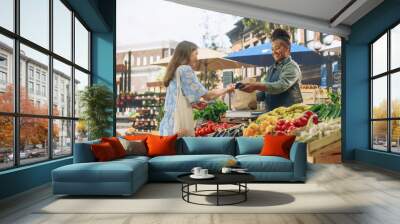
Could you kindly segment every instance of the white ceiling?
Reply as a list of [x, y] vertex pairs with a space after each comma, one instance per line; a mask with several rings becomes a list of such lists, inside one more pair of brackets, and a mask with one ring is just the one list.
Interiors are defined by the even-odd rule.
[[246, 0], [167, 0], [186, 5], [234, 15], [259, 19], [281, 24], [286, 24], [300, 28], [304, 28], [320, 32], [335, 34], [343, 37], [347, 37], [351, 33], [350, 26], [382, 2], [384, 0], [356, 0], [334, 20], [335, 15], [339, 13], [352, 0]]

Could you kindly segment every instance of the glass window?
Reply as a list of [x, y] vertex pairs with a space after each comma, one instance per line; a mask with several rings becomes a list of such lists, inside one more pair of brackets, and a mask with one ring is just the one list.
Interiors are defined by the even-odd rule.
[[13, 124], [13, 117], [9, 116], [0, 116], [0, 127], [1, 125], [0, 132], [0, 170], [3, 169], [7, 168], [12, 167], [14, 163], [13, 140], [14, 135], [13, 132], [14, 127]]
[[36, 1], [28, 0], [20, 0], [20, 32], [22, 36], [39, 45], [43, 47], [48, 49], [49, 41], [49, 0], [34, 0]]
[[373, 98], [372, 97], [373, 113], [373, 118], [387, 118], [387, 78], [386, 76], [375, 79], [374, 79], [372, 84], [373, 86], [372, 94]]
[[88, 131], [86, 122], [83, 120], [77, 120], [79, 121], [75, 121], [75, 142], [83, 142], [88, 140]]
[[396, 153], [400, 153], [400, 120], [392, 120], [391, 123], [391, 151]]
[[1, 0], [0, 15], [0, 26], [9, 30], [12, 31], [14, 30], [14, 22], [13, 24], [14, 16], [14, 0]]
[[[48, 56], [33, 49], [22, 44], [21, 45], [21, 59], [20, 64], [21, 68], [20, 71], [20, 78], [21, 82], [20, 89], [20, 107], [21, 113], [29, 114], [33, 114], [48, 115], [48, 99], [47, 88], [45, 88], [44, 93], [41, 89], [40, 81], [42, 73], [40, 71], [44, 72], [46, 77], [45, 86], [48, 86], [47, 73], [48, 75]], [[35, 68], [37, 76], [36, 78], [37, 80], [35, 94], [30, 96], [28, 90], [27, 92], [26, 79], [27, 81], [26, 66], [31, 66]], [[38, 100], [39, 98], [43, 103], [34, 105], [30, 103], [29, 99], [34, 99]], [[29, 63], [29, 65], [26, 64]]]
[[393, 74], [391, 74], [391, 89], [390, 87], [391, 93], [391, 117], [400, 118], [400, 93], [399, 89], [400, 83], [400, 72]]
[[[53, 114], [56, 115], [66, 117], [72, 117], [72, 92], [70, 87], [72, 82], [72, 77], [71, 73], [72, 71], [71, 66], [65, 64], [55, 59], [53, 61], [53, 93], [54, 91], [53, 98]], [[58, 90], [60, 90], [61, 98], [61, 105], [58, 101], [58, 94], [59, 96]], [[63, 114], [60, 108], [64, 106], [66, 109]], [[64, 102], [65, 95], [67, 99]]]
[[14, 84], [13, 79], [14, 81], [14, 76], [12, 67], [13, 49], [13, 40], [2, 35], [0, 35], [0, 46], [2, 46], [0, 49], [0, 112], [14, 112]]
[[23, 164], [34, 163], [40, 161], [49, 159], [48, 148], [48, 119], [42, 118], [21, 117], [20, 120], [20, 163]]
[[75, 69], [75, 83], [74, 81], [75, 87], [75, 117], [79, 117], [81, 113], [80, 100], [80, 95], [83, 90], [88, 86], [89, 86], [89, 75], [77, 69]]
[[391, 30], [391, 69], [399, 68], [400, 66], [400, 24]]
[[75, 63], [86, 69], [89, 69], [89, 33], [79, 20], [75, 17]]
[[387, 121], [373, 121], [372, 124], [372, 138], [373, 144], [372, 142], [373, 148], [374, 149], [383, 151], [387, 151], [387, 142], [388, 144], [387, 136], [388, 132], [387, 131]]
[[373, 43], [372, 48], [372, 66], [373, 76], [383, 73], [387, 71], [387, 34], [384, 34], [383, 36], [379, 38], [376, 42]]
[[72, 16], [72, 12], [59, 0], [53, 0], [53, 51], [56, 53], [69, 60], [71, 60], [71, 51], [72, 41], [71, 43], [72, 35], [72, 24], [71, 20]]
[[52, 138], [53, 144], [52, 142], [53, 150], [53, 157], [58, 157], [70, 155], [72, 154], [72, 122], [71, 120], [67, 120], [55, 119], [57, 120], [53, 120], [53, 131]]

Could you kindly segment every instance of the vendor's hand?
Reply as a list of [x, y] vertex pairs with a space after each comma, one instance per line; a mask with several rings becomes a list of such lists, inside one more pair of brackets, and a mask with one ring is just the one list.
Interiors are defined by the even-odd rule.
[[256, 86], [256, 85], [252, 83], [245, 83], [243, 87], [239, 89], [242, 91], [250, 93], [255, 91], [256, 89], [257, 91]]

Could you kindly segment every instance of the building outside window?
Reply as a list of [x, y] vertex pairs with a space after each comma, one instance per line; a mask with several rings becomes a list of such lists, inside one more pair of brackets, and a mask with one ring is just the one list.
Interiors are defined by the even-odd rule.
[[[18, 98], [6, 101], [0, 101], [0, 112], [8, 112], [0, 114], [0, 123], [9, 129], [0, 133], [0, 170], [8, 169], [21, 166], [45, 161], [51, 159], [72, 155], [74, 142], [87, 139], [86, 131], [76, 128], [79, 118], [79, 114], [73, 114], [72, 106], [79, 101], [78, 91], [72, 92], [72, 88], [65, 88], [65, 85], [70, 86], [84, 81], [84, 86], [91, 85], [88, 81], [91, 74], [90, 67], [90, 32], [87, 27], [75, 14], [71, 7], [65, 5], [66, 1], [58, 0], [43, 0], [27, 1], [19, 1], [18, 13], [14, 13], [14, 7], [6, 8], [0, 7], [1, 14], [11, 15], [14, 21], [19, 21], [12, 30], [0, 21], [0, 26], [8, 30], [0, 29], [0, 83], [5, 83], [13, 88], [6, 89], [8, 92], [0, 91], [0, 96], [19, 96]], [[20, 84], [19, 88], [15, 88], [13, 70], [14, 66], [19, 66], [20, 71], [17, 75]], [[51, 96], [55, 104], [62, 93], [63, 105], [59, 107], [51, 105]], [[14, 105], [21, 109], [17, 113], [13, 109], [7, 111], [3, 108], [14, 108]], [[53, 77], [53, 89], [49, 91], [50, 81], [48, 77]], [[64, 81], [62, 91], [58, 85], [59, 78]], [[57, 63], [54, 54], [63, 59], [62, 63]], [[31, 133], [35, 131], [42, 134], [35, 135], [33, 141]], [[80, 76], [73, 80], [73, 71]], [[19, 129], [18, 133], [12, 132], [15, 128]], [[49, 108], [55, 108], [51, 115]], [[20, 58], [16, 63], [12, 58]], [[41, 9], [40, 13], [32, 9]], [[13, 45], [18, 42], [18, 49]], [[11, 31], [16, 35], [10, 35]], [[71, 55], [75, 55], [74, 61]], [[16, 93], [19, 89], [20, 95]]]

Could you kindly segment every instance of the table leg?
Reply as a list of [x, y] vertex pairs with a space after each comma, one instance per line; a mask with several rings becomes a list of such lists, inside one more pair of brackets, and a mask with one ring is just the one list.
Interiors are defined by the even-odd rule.
[[245, 184], [245, 201], [247, 201], [247, 191], [248, 193], [247, 185], [247, 181]]
[[217, 206], [219, 206], [219, 184], [217, 184]]
[[197, 184], [195, 184], [195, 192], [197, 192], [198, 191]]

